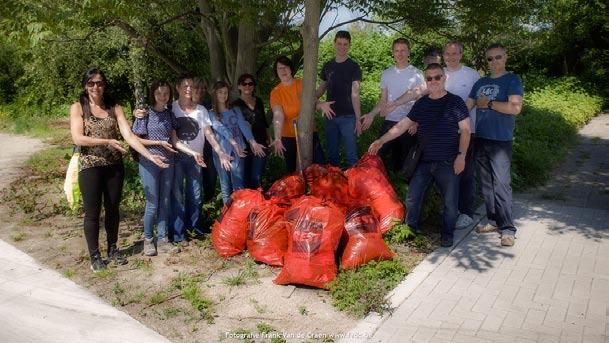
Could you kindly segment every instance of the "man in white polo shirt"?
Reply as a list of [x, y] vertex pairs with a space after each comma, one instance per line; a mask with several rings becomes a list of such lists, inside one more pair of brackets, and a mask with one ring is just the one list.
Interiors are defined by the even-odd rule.
[[[387, 69], [382, 73], [380, 85], [381, 93], [379, 101], [375, 107], [367, 114], [363, 118], [362, 130], [367, 130], [371, 125], [376, 115], [380, 113], [385, 119], [379, 133], [378, 137], [382, 136], [401, 120], [407, 116], [415, 101], [420, 98], [422, 94], [426, 92], [426, 86], [421, 71], [415, 67], [409, 64], [410, 44], [405, 38], [397, 38], [392, 45], [392, 49], [395, 65]], [[383, 156], [391, 152], [394, 172], [400, 170], [410, 148], [416, 141], [416, 125], [399, 137], [384, 145], [378, 153]]]
[[[460, 97], [466, 101], [474, 84], [480, 77], [479, 73], [473, 69], [461, 64], [461, 60], [463, 51], [463, 45], [454, 39], [444, 44], [443, 57], [446, 66], [444, 69], [446, 77], [445, 87], [447, 91]], [[456, 229], [463, 229], [473, 224], [473, 220], [475, 200], [475, 180], [474, 176], [475, 164], [473, 147], [476, 118], [475, 108], [470, 113], [470, 126], [472, 135], [466, 155], [465, 168], [461, 175], [459, 191], [459, 199], [458, 208], [460, 213], [455, 226]]]

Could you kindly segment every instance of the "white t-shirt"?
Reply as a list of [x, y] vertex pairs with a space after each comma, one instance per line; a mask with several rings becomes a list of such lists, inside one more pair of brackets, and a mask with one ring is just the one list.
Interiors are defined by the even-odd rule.
[[[424, 80], [421, 72], [415, 67], [410, 65], [403, 69], [398, 69], [395, 65], [383, 71], [381, 78], [380, 87], [387, 90], [387, 100], [392, 101], [397, 99], [409, 90], [414, 88], [423, 84]], [[399, 121], [407, 115], [412, 107], [415, 101], [411, 101], [398, 107], [386, 116], [384, 120], [395, 121]]]
[[178, 139], [185, 144], [191, 149], [202, 154], [205, 141], [204, 130], [207, 126], [211, 126], [211, 124], [208, 111], [202, 105], [197, 105], [196, 109], [189, 113], [184, 112], [180, 107], [177, 100], [172, 103], [172, 111], [176, 118], [177, 127], [176, 131]]
[[[445, 89], [449, 92], [457, 95], [462, 98], [464, 102], [466, 101], [474, 84], [480, 77], [479, 73], [467, 66], [461, 66], [460, 70], [450, 71], [445, 67], [444, 70], [446, 76]], [[470, 113], [471, 132], [475, 134], [476, 112], [475, 107]]]

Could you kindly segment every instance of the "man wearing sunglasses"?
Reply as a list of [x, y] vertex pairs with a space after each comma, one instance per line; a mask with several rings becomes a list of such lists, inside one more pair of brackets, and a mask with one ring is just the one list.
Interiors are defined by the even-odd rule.
[[369, 153], [376, 154], [384, 144], [398, 137], [418, 123], [417, 138], [422, 145], [422, 154], [409, 186], [406, 202], [406, 206], [408, 210], [406, 222], [416, 233], [420, 228], [419, 221], [423, 200], [431, 182], [434, 180], [444, 200], [443, 222], [441, 234], [441, 246], [446, 247], [453, 246], [453, 235], [458, 213], [459, 176], [465, 168], [465, 159], [470, 138], [470, 130], [469, 115], [465, 103], [460, 97], [445, 90], [445, 83], [446, 79], [443, 68], [437, 63], [432, 63], [425, 69], [425, 79], [429, 94], [424, 96], [417, 100], [406, 117], [401, 120], [380, 138], [372, 143], [368, 149]]
[[476, 137], [475, 142], [476, 162], [481, 183], [481, 190], [485, 203], [488, 220], [488, 224], [478, 226], [477, 232], [482, 233], [497, 232], [501, 233], [501, 246], [513, 246], [516, 230], [512, 217], [512, 195], [510, 169], [512, 150], [513, 133], [515, 125], [515, 116], [521, 112], [523, 100], [523, 87], [519, 76], [506, 70], [507, 54], [504, 46], [497, 43], [489, 46], [486, 51], [486, 57], [489, 67], [490, 75], [482, 78], [475, 83], [467, 100], [468, 109], [476, 108]]

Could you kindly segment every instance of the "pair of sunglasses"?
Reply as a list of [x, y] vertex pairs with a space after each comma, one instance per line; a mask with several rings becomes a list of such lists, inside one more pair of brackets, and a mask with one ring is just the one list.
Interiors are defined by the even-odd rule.
[[89, 80], [91, 81], [87, 81], [86, 86], [91, 88], [95, 86], [96, 84], [98, 87], [102, 87], [105, 86], [105, 82], [102, 80], [95, 81]]
[[494, 56], [489, 56], [487, 57], [487, 61], [490, 62], [494, 60], [500, 60], [504, 57], [501, 55], [496, 55]]
[[430, 77], [432, 76], [426, 77], [426, 81], [430, 81], [434, 80], [436, 81], [440, 81], [443, 75], [437, 75], [433, 77]]
[[249, 82], [244, 82], [240, 84], [243, 86], [255, 86], [255, 83], [251, 81]]

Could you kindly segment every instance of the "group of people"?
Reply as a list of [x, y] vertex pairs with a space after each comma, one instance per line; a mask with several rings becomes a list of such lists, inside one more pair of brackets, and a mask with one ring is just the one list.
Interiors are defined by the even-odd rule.
[[[243, 74], [238, 79], [239, 98], [230, 102], [230, 85], [223, 81], [216, 82], [211, 89], [211, 102], [205, 103], [205, 83], [191, 75], [181, 75], [175, 86], [165, 81], [157, 81], [150, 86], [149, 107], [134, 110], [134, 123], [130, 126], [121, 107], [103, 94], [108, 82], [100, 69], [89, 69], [82, 78], [83, 93], [70, 109], [71, 134], [75, 145], [81, 147], [79, 181], [85, 214], [84, 229], [93, 272], [103, 270], [106, 266], [99, 249], [99, 220], [103, 200], [108, 248], [108, 260], [118, 264], [127, 263], [117, 247], [119, 210], [124, 172], [121, 155], [126, 152], [118, 140], [121, 135], [135, 152], [146, 199], [144, 218], [144, 254], [148, 256], [176, 251], [186, 242], [188, 230], [203, 235], [200, 219], [202, 202], [215, 197], [216, 176], [220, 181], [222, 201], [228, 204], [232, 192], [238, 189], [259, 187], [265, 168], [267, 149], [284, 159], [288, 173], [295, 171], [299, 162], [296, 139], [297, 121], [301, 106], [302, 80], [294, 77], [295, 69], [291, 59], [280, 55], [272, 66], [280, 83], [270, 92], [273, 134], [269, 135], [264, 103], [254, 92], [256, 80], [252, 74]], [[443, 47], [444, 67], [431, 58], [423, 74], [409, 63], [410, 45], [405, 38], [396, 39], [391, 47], [395, 64], [383, 72], [380, 83], [381, 93], [378, 104], [368, 113], [362, 115], [360, 104], [361, 68], [348, 54], [352, 38], [348, 31], [338, 31], [334, 39], [335, 57], [322, 66], [315, 108], [323, 114], [329, 164], [339, 165], [339, 147], [342, 143], [347, 168], [358, 160], [357, 137], [370, 127], [378, 113], [384, 118], [378, 139], [370, 145], [368, 152], [390, 155], [393, 169], [400, 169], [410, 148], [418, 141], [423, 146], [421, 159], [410, 183], [406, 202], [408, 210], [407, 223], [417, 232], [422, 202], [432, 179], [438, 185], [444, 200], [442, 246], [452, 246], [454, 226], [465, 227], [472, 224], [474, 200], [474, 164], [477, 164], [489, 222], [480, 232], [501, 231], [501, 245], [513, 245], [515, 230], [511, 216], [510, 164], [514, 117], [521, 110], [523, 89], [519, 78], [505, 69], [507, 55], [503, 45], [492, 45], [486, 52], [491, 75], [482, 79], [476, 71], [460, 64], [463, 48], [459, 42], [450, 41]], [[313, 130], [313, 162], [322, 164], [326, 161], [317, 131]], [[154, 226], [158, 231], [155, 245]], [[178, 100], [173, 100], [174, 89]]]

